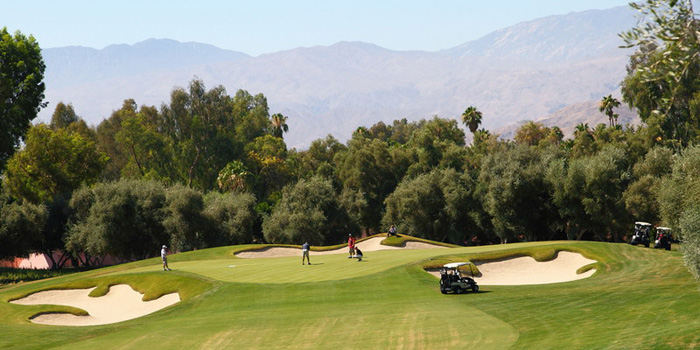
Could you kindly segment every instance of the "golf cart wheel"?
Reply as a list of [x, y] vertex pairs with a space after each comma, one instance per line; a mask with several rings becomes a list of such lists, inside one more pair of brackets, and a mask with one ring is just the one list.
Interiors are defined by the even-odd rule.
[[457, 286], [453, 288], [455, 294], [460, 294], [462, 293], [462, 289], [458, 286]]
[[477, 285], [473, 285], [472, 288], [472, 292], [476, 293], [477, 292], [479, 291], [479, 286]]
[[447, 294], [447, 293], [446, 289], [442, 288], [440, 288], [441, 293], [443, 294]]

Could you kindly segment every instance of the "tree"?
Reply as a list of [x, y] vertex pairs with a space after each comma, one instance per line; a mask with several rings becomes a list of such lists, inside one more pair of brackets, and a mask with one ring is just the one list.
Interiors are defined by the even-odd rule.
[[672, 151], [668, 148], [658, 146], [653, 148], [647, 153], [643, 159], [635, 164], [632, 172], [634, 180], [623, 193], [626, 208], [629, 213], [640, 221], [645, 221], [655, 223], [660, 222], [661, 216], [659, 210], [659, 195], [661, 183], [663, 178], [671, 173], [673, 162], [673, 156]]
[[430, 172], [434, 167], [441, 165], [461, 169], [463, 162], [460, 156], [465, 155], [464, 144], [465, 146], [464, 133], [458, 126], [457, 121], [450, 119], [446, 119], [435, 116], [432, 120], [422, 120], [418, 123], [418, 127], [412, 134], [408, 144], [415, 153], [417, 160], [412, 163], [408, 172], [411, 175]]
[[[232, 159], [241, 158], [243, 145], [250, 141], [245, 137], [241, 140], [236, 140], [243, 132], [247, 132], [247, 105], [240, 105], [241, 101], [232, 100], [222, 85], [207, 91], [202, 80], [195, 79], [190, 82], [188, 90], [179, 88], [172, 91], [169, 105], [162, 106], [157, 125], [160, 132], [164, 133], [172, 150], [172, 166], [174, 170], [171, 180], [204, 190], [214, 189], [219, 171]], [[269, 122], [265, 113], [263, 125], [257, 127], [259, 131], [256, 136], [261, 136], [267, 129]]]
[[379, 229], [383, 210], [383, 204], [385, 199], [395, 188], [403, 174], [402, 169], [394, 166], [394, 160], [388, 144], [377, 139], [369, 139], [360, 137], [350, 140], [347, 151], [336, 156], [338, 176], [344, 187], [343, 191], [349, 191], [358, 192], [363, 198], [362, 203], [366, 204], [357, 215], [360, 219], [359, 224], [367, 231]]
[[288, 117], [278, 113], [274, 114], [270, 117], [271, 127], [271, 135], [279, 138], [283, 138], [283, 133], [287, 133], [289, 129], [286, 122]]
[[591, 239], [620, 241], [622, 234], [633, 221], [626, 210], [623, 194], [629, 183], [630, 177], [628, 170], [629, 166], [628, 158], [623, 149], [609, 145], [594, 155], [582, 157], [570, 160], [568, 165], [563, 161], [555, 162], [549, 170], [548, 179], [553, 185], [553, 201], [566, 224], [568, 238]]
[[56, 106], [50, 122], [50, 127], [55, 130], [57, 129], [66, 128], [72, 123], [77, 121], [80, 119], [75, 112], [75, 111], [71, 103], [67, 105], [60, 101]]
[[548, 137], [550, 133], [550, 129], [546, 127], [541, 123], [532, 121], [528, 121], [519, 128], [516, 131], [514, 138], [517, 143], [533, 146], [539, 145], [540, 143]]
[[503, 244], [512, 239], [526, 240], [547, 239], [555, 234], [554, 229], [551, 224], [556, 219], [556, 211], [550, 200], [552, 190], [551, 185], [546, 179], [546, 175], [549, 164], [562, 157], [561, 151], [556, 148], [551, 148], [546, 152], [522, 145], [517, 146], [487, 155], [484, 159], [478, 173], [479, 192], [478, 196], [482, 198], [484, 209], [491, 217], [494, 230]]
[[649, 126], [658, 126], [663, 132], [663, 136], [676, 145], [684, 146], [697, 137], [700, 126], [700, 115], [698, 110], [692, 107], [700, 105], [700, 90], [698, 82], [700, 74], [700, 35], [698, 31], [698, 21], [695, 17], [692, 0], [646, 0], [629, 4], [638, 11], [640, 19], [637, 26], [621, 34], [628, 47], [637, 47], [637, 52], [632, 56], [628, 74], [622, 85], [623, 97], [632, 107], [636, 107], [642, 120]]
[[617, 123], [618, 114], [614, 113], [613, 109], [620, 106], [620, 101], [610, 95], [603, 97], [599, 104], [599, 111], [609, 117], [609, 125], [612, 127], [616, 125]]
[[12, 258], [18, 256], [26, 256], [35, 250], [42, 237], [42, 233], [47, 222], [48, 210], [44, 204], [36, 205], [26, 201], [13, 201], [8, 196], [0, 195], [0, 259]]
[[157, 255], [159, 247], [170, 240], [163, 224], [166, 204], [165, 188], [160, 183], [153, 181], [131, 180], [122, 180], [117, 182], [97, 184], [93, 187], [82, 187], [73, 194], [70, 203], [73, 214], [71, 220], [73, 224], [68, 231], [66, 239], [66, 248], [77, 258], [85, 257], [82, 263], [99, 264], [99, 258], [110, 255], [128, 260], [143, 259]]
[[30, 129], [27, 136], [25, 148], [14, 155], [8, 162], [5, 183], [11, 194], [38, 204], [47, 201], [52, 201], [55, 196], [60, 195], [69, 198], [72, 191], [84, 184], [92, 184], [96, 182], [107, 161], [107, 157], [96, 149], [94, 142], [77, 133], [73, 133], [63, 129], [52, 130], [44, 124], [40, 124]]
[[469, 129], [473, 133], [475, 133], [482, 121], [482, 113], [473, 106], [469, 106], [461, 116], [463, 122]]
[[204, 196], [204, 209], [203, 214], [207, 220], [207, 228], [209, 231], [210, 242], [214, 245], [228, 245], [253, 243], [261, 237], [258, 237], [260, 226], [259, 218], [255, 208], [256, 201], [254, 196], [249, 193], [220, 193], [213, 191]]
[[220, 171], [217, 180], [218, 188], [224, 192], [230, 191], [234, 192], [245, 191], [249, 186], [251, 174], [240, 160], [234, 160], [228, 164]]
[[472, 179], [467, 175], [459, 173], [453, 169], [435, 169], [429, 173], [420, 175], [414, 178], [403, 180], [386, 200], [386, 212], [382, 220], [384, 227], [388, 227], [393, 224], [397, 225], [399, 231], [414, 236], [440, 241], [448, 241], [455, 243], [462, 244], [467, 237], [479, 231], [477, 226], [472, 218], [475, 210], [475, 201], [472, 196], [475, 186]]
[[18, 31], [12, 36], [4, 26], [0, 33], [0, 171], [6, 162], [13, 154], [30, 127], [30, 123], [37, 115], [41, 108], [46, 107], [47, 103], [43, 103], [45, 86], [43, 82], [45, 66], [41, 54], [41, 49], [33, 36], [27, 37]]
[[166, 190], [166, 204], [164, 214], [163, 226], [170, 237], [170, 243], [171, 249], [178, 251], [187, 251], [195, 249], [207, 248], [212, 245], [213, 238], [207, 235], [206, 221], [203, 215], [204, 205], [202, 193], [190, 188], [184, 186], [180, 184], [176, 184]]
[[697, 174], [700, 174], [700, 146], [695, 145], [687, 148], [677, 155], [673, 162], [672, 172], [669, 176], [665, 176], [661, 181], [659, 195], [659, 207], [662, 220], [665, 225], [674, 229], [674, 234], [677, 237], [684, 237], [688, 232], [682, 229], [680, 222], [682, 217], [686, 211], [694, 208], [700, 201], [700, 179]]
[[349, 233], [356, 233], [358, 228], [353, 224], [344, 208], [340, 203], [330, 182], [316, 177], [307, 180], [303, 179], [284, 188], [282, 192], [282, 198], [271, 214], [263, 223], [263, 230], [265, 238], [268, 242], [275, 243], [297, 244], [306, 241], [313, 245], [338, 244]]

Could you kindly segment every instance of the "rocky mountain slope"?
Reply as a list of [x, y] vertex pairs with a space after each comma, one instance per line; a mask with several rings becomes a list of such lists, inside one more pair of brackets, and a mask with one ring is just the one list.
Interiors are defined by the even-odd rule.
[[167, 100], [174, 86], [186, 86], [194, 76], [201, 78], [209, 88], [223, 84], [232, 96], [238, 88], [264, 94], [268, 99], [272, 113], [283, 113], [289, 117], [290, 132], [284, 137], [290, 147], [305, 148], [312, 140], [332, 134], [344, 142], [358, 126], [404, 118], [415, 120], [435, 115], [458, 118], [468, 105], [477, 106], [484, 114], [484, 127], [494, 130], [522, 120], [536, 120], [569, 106], [599, 99], [608, 94], [617, 94], [619, 81], [624, 77], [628, 52], [617, 47], [623, 43], [616, 34], [635, 25], [634, 12], [625, 7], [606, 10], [595, 10], [533, 20], [494, 32], [478, 40], [438, 52], [410, 51], [393, 51], [363, 42], [341, 42], [333, 45], [302, 48], [261, 55], [256, 57], [203, 44], [151, 39], [134, 45], [114, 45], [101, 50], [73, 47], [45, 49], [47, 96], [50, 105], [40, 116], [40, 120], [48, 120], [55, 104], [61, 101], [74, 104], [76, 112], [95, 125], [120, 107], [123, 99], [134, 98], [139, 105], [159, 105]]

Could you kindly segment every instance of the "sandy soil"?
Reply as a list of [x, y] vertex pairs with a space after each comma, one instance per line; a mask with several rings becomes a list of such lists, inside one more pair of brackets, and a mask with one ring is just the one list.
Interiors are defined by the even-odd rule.
[[12, 301], [13, 304], [30, 305], [63, 305], [75, 307], [87, 311], [90, 316], [76, 316], [71, 314], [61, 313], [44, 314], [31, 319], [34, 323], [51, 325], [82, 326], [100, 325], [120, 322], [144, 316], [181, 301], [178, 293], [167, 294], [155, 300], [145, 302], [141, 300], [143, 295], [136, 291], [126, 284], [113, 285], [105, 296], [95, 298], [87, 296], [94, 288], [87, 289], [59, 290], [44, 291], [32, 294], [24, 298]]
[[[479, 285], [523, 285], [556, 283], [572, 281], [589, 277], [595, 273], [595, 268], [581, 274], [575, 273], [579, 268], [598, 261], [585, 258], [581, 254], [563, 251], [558, 253], [556, 258], [550, 261], [542, 262], [537, 262], [533, 257], [517, 257], [495, 261], [479, 262], [475, 263], [482, 275], [474, 278]], [[427, 271], [435, 276], [440, 277], [439, 271]]]
[[[406, 242], [404, 247], [398, 247], [382, 245], [379, 243], [386, 237], [374, 237], [356, 244], [363, 252], [368, 251], [406, 249], [424, 249], [447, 248], [445, 247], [426, 243], [410, 241]], [[242, 258], [267, 258], [278, 257], [301, 256], [301, 249], [288, 247], [270, 247], [263, 249], [236, 253], [236, 256]], [[348, 254], [348, 248], [346, 246], [338, 249], [325, 251], [311, 251], [311, 255]]]

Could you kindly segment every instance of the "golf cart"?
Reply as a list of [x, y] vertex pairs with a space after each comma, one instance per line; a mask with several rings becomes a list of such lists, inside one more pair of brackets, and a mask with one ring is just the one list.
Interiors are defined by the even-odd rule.
[[479, 288], [476, 282], [471, 278], [466, 276], [462, 276], [459, 271], [459, 266], [469, 265], [469, 263], [461, 262], [457, 262], [455, 263], [449, 263], [444, 265], [440, 272], [441, 276], [440, 283], [440, 287], [441, 293], [446, 294], [451, 291], [456, 294], [460, 294], [469, 290], [473, 292], [478, 292]]
[[671, 242], [672, 238], [671, 229], [667, 227], [657, 227], [654, 248], [658, 249], [662, 249], [671, 250]]
[[630, 241], [630, 245], [636, 245], [640, 244], [649, 247], [651, 242], [651, 230], [652, 226], [650, 223], [642, 222], [635, 222], [634, 233]]

